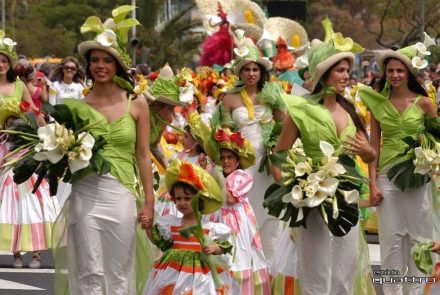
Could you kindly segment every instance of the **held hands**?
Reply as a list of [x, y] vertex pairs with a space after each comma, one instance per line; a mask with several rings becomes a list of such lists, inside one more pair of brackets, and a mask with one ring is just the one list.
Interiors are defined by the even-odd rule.
[[431, 249], [431, 251], [435, 253], [440, 254], [440, 241], [433, 241], [433, 245]]
[[202, 249], [203, 253], [208, 254], [219, 255], [223, 254], [223, 251], [219, 246], [215, 245], [212, 245], [208, 246], [204, 246]]
[[376, 206], [380, 205], [383, 199], [383, 195], [379, 187], [374, 183], [370, 183], [370, 202], [371, 206]]
[[153, 206], [147, 206], [147, 204], [145, 203], [139, 213], [138, 217], [138, 221], [143, 229], [151, 229], [151, 228], [153, 224], [154, 211]]
[[376, 156], [376, 154], [374, 150], [371, 146], [363, 132], [357, 132], [354, 137], [352, 136], [347, 136], [347, 139], [343, 143], [345, 153], [349, 155], [359, 155], [364, 162], [368, 163], [374, 160]]

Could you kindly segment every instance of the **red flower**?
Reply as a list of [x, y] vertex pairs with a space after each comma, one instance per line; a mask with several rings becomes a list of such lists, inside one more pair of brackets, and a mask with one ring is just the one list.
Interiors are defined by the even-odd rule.
[[180, 169], [178, 177], [178, 180], [189, 184], [193, 186], [194, 186], [200, 190], [205, 190], [205, 186], [201, 180], [198, 176], [193, 166], [189, 163], [183, 163]]
[[241, 135], [240, 132], [237, 132], [230, 135], [230, 141], [236, 143], [239, 147], [243, 147], [244, 145], [244, 139]]
[[223, 130], [225, 129], [219, 129], [215, 135], [215, 139], [220, 142], [225, 141], [227, 141], [229, 138], [228, 134]]
[[20, 110], [24, 113], [33, 111], [31, 109], [30, 103], [26, 101], [22, 101], [20, 104]]

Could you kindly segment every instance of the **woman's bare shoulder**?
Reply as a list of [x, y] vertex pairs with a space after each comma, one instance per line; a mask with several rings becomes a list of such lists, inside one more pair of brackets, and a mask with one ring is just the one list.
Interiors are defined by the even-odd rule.
[[241, 102], [239, 93], [230, 93], [226, 95], [225, 96], [222, 101], [224, 106], [227, 108], [236, 108], [240, 103]]

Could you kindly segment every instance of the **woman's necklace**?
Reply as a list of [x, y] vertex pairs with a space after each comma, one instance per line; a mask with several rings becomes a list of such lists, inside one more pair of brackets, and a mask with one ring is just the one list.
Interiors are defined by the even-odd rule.
[[254, 118], [254, 108], [253, 103], [247, 91], [246, 92], [246, 88], [243, 88], [240, 92], [240, 94], [242, 98], [243, 103], [247, 109], [249, 118], [249, 120], [253, 120]]

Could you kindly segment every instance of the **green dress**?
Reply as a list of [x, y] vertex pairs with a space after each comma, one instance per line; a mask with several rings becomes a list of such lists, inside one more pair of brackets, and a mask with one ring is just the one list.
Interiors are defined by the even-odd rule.
[[[68, 267], [69, 271], [69, 287], [65, 277], [57, 274], [56, 289], [57, 294], [67, 294], [69, 289], [70, 294], [87, 293], [95, 287], [100, 289], [104, 293], [109, 292], [110, 287], [113, 292], [127, 294], [140, 294], [147, 279], [148, 273], [152, 266], [152, 258], [149, 244], [144, 232], [136, 222], [137, 212], [143, 202], [143, 197], [138, 192], [137, 183], [136, 138], [136, 123], [130, 113], [131, 98], [128, 100], [127, 109], [124, 114], [112, 122], [108, 122], [102, 114], [82, 100], [72, 99], [65, 99], [63, 103], [69, 107], [73, 114], [83, 119], [88, 119], [92, 126], [88, 129], [94, 137], [103, 136], [106, 142], [102, 152], [111, 165], [111, 175], [98, 176], [88, 167], [81, 172], [82, 177], [72, 184], [72, 192], [69, 203], [65, 208], [64, 212], [67, 217], [67, 253], [58, 252], [55, 256], [56, 260], [64, 255], [69, 257]], [[95, 279], [90, 278], [90, 273], [103, 273], [104, 278]], [[136, 283], [132, 269], [134, 260], [136, 268]], [[113, 257], [109, 260], [102, 260], [98, 257]], [[62, 268], [64, 264], [58, 264]]]
[[[325, 225], [317, 211], [313, 210], [310, 214], [307, 223], [307, 230], [302, 227], [298, 228], [298, 238], [294, 246], [297, 250], [296, 254], [298, 258], [297, 272], [299, 285], [302, 292], [298, 290], [296, 285], [294, 294], [325, 294], [321, 286], [326, 285], [346, 285], [347, 290], [352, 290], [352, 294], [374, 294], [370, 276], [371, 270], [364, 267], [368, 261], [368, 250], [364, 250], [365, 239], [357, 227], [353, 227], [349, 233], [342, 237], [333, 237], [328, 229], [323, 229]], [[325, 140], [334, 146], [336, 153], [342, 150], [342, 142], [349, 136], [354, 136], [356, 132], [356, 127], [349, 114], [347, 114], [348, 124], [338, 135], [332, 115], [324, 105], [310, 101], [306, 98], [295, 96], [284, 95], [283, 98], [290, 116], [298, 128], [306, 155], [317, 161], [323, 156], [319, 146], [320, 140]], [[274, 283], [274, 294], [286, 294], [282, 285]], [[324, 278], [326, 282], [317, 283], [310, 279], [317, 276]], [[307, 257], [307, 261], [300, 258]], [[279, 273], [276, 280], [280, 280]], [[330, 283], [334, 281], [339, 283]]]
[[16, 81], [14, 82], [15, 88], [14, 93], [11, 95], [1, 95], [0, 98], [0, 106], [3, 102], [3, 99], [15, 99], [21, 101], [23, 96], [23, 89], [24, 83], [17, 77]]
[[407, 145], [402, 139], [409, 136], [415, 138], [423, 127], [424, 121], [424, 114], [416, 104], [420, 100], [421, 96], [417, 97], [414, 102], [400, 114], [389, 100], [369, 87], [359, 83], [359, 93], [362, 100], [380, 124], [380, 127], [382, 132], [383, 144], [380, 151], [379, 164], [379, 171], [382, 171], [384, 167], [390, 164], [408, 159], [409, 156], [402, 157], [398, 155], [403, 153]]

